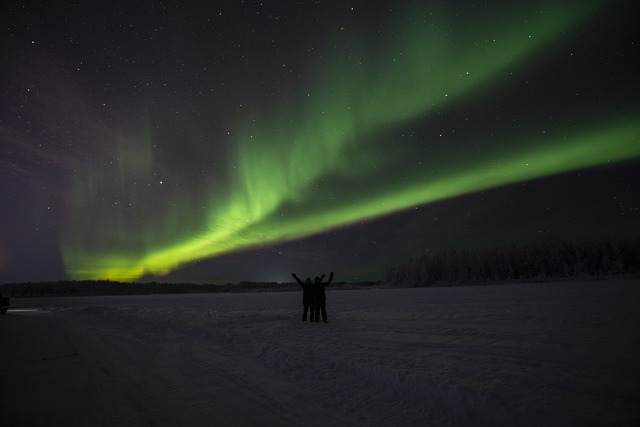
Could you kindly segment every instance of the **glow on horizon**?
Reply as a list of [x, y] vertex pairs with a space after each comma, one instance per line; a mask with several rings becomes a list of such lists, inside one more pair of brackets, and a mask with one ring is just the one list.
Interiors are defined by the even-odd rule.
[[[494, 137], [483, 156], [465, 161], [450, 156], [444, 160], [452, 167], [434, 173], [429, 167], [408, 167], [406, 178], [393, 177], [408, 156], [400, 140], [379, 140], [388, 127], [399, 127], [419, 117], [427, 122], [436, 109], [497, 85], [503, 73], [526, 65], [551, 41], [583, 22], [596, 8], [593, 2], [576, 11], [575, 7], [549, 2], [541, 14], [510, 17], [523, 25], [500, 25], [499, 20], [446, 37], [440, 25], [446, 25], [446, 13], [434, 21], [436, 26], [402, 26], [402, 20], [390, 24], [396, 35], [382, 42], [383, 50], [373, 58], [359, 43], [360, 37], [354, 33], [352, 43], [331, 56], [300, 90], [255, 117], [243, 118], [236, 128], [232, 151], [226, 161], [232, 167], [226, 179], [213, 179], [207, 194], [176, 195], [175, 208], [149, 213], [148, 221], [132, 220], [120, 211], [115, 219], [94, 211], [92, 218], [73, 217], [62, 251], [68, 274], [75, 279], [133, 280], [147, 274], [162, 275], [193, 261], [243, 249], [295, 239], [422, 204], [554, 174], [640, 157], [638, 116], [592, 124], [590, 128], [567, 129], [558, 137], [538, 138], [529, 134]], [[72, 206], [79, 210], [98, 196], [104, 180], [111, 179], [108, 171], [98, 175], [88, 170], [86, 179], [73, 185]], [[150, 174], [150, 165], [136, 163], [118, 167], [118, 182]], [[141, 138], [144, 154], [150, 150], [150, 136]], [[130, 197], [150, 201], [139, 189]], [[374, 185], [383, 176], [390, 176], [384, 185]], [[128, 156], [135, 159], [151, 156]]]

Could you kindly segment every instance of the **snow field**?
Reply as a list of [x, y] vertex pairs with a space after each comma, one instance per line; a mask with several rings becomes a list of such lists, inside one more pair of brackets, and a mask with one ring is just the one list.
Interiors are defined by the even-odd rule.
[[302, 322], [302, 292], [67, 298], [17, 301], [21, 304], [41, 305], [50, 318], [60, 319], [85, 369], [94, 377], [82, 389], [100, 407], [95, 416], [107, 425], [134, 420], [142, 424], [171, 425], [171, 421], [205, 425], [211, 422], [268, 425], [631, 425], [640, 418], [640, 409], [636, 397], [640, 392], [640, 343], [635, 334], [640, 323], [640, 290], [636, 279], [613, 279], [605, 281], [440, 288], [345, 290], [327, 290], [329, 323]]

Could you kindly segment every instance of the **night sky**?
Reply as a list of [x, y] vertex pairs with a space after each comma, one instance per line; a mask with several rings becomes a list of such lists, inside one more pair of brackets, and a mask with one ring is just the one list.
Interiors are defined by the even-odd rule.
[[288, 281], [293, 270], [302, 276], [336, 271], [336, 280], [377, 280], [388, 267], [436, 249], [477, 248], [542, 239], [621, 238], [640, 235], [640, 43], [636, 30], [640, 15], [635, 1], [409, 1], [113, 1], [2, 2], [0, 15], [0, 282], [85, 279], [197, 282]]

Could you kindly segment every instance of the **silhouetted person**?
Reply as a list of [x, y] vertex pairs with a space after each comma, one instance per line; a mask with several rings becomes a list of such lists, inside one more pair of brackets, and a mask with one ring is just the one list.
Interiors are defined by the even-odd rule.
[[305, 283], [297, 277], [295, 273], [292, 273], [292, 275], [296, 280], [303, 290], [303, 313], [302, 320], [306, 321], [307, 317], [307, 313], [309, 311], [310, 321], [314, 321], [315, 301], [315, 297], [314, 286], [309, 277], [306, 278]]
[[324, 283], [321, 282], [325, 276], [324, 274], [320, 277], [316, 277], [314, 285], [315, 303], [315, 313], [311, 315], [317, 323], [319, 320], [319, 315], [321, 310], [322, 314], [322, 318], [325, 323], [327, 323], [326, 302], [326, 295], [325, 290], [326, 286], [332, 282], [333, 276], [333, 272], [331, 272], [328, 281]]

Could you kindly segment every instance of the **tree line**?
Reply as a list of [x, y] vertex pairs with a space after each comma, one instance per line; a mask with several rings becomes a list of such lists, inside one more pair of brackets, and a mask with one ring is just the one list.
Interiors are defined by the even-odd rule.
[[[86, 280], [82, 281], [23, 282], [19, 283], [8, 283], [0, 285], [3, 296], [20, 297], [82, 296], [129, 295], [176, 294], [234, 292], [260, 292], [299, 291], [299, 286], [294, 282], [265, 282], [243, 281], [234, 284], [230, 283], [224, 284], [169, 283], [145, 282], [122, 282], [107, 280]], [[357, 283], [337, 282], [332, 284], [332, 289], [356, 289], [377, 286], [380, 282], [361, 282]]]
[[468, 250], [464, 249], [452, 249], [425, 253], [421, 256], [410, 260], [404, 264], [390, 268], [383, 274], [382, 283], [387, 286], [408, 287], [420, 287], [438, 285], [471, 284], [492, 282], [542, 280], [640, 273], [640, 238], [622, 240], [575, 241], [561, 240], [534, 241], [522, 244], [502, 245], [487, 249]]
[[82, 281], [23, 282], [19, 283], [3, 284], [2, 288], [8, 290], [7, 294], [15, 297], [73, 296], [129, 295], [167, 294], [180, 293], [228, 292], [231, 285], [200, 284], [184, 283], [158, 283], [154, 282], [136, 283], [128, 283], [106, 280], [84, 280]]

